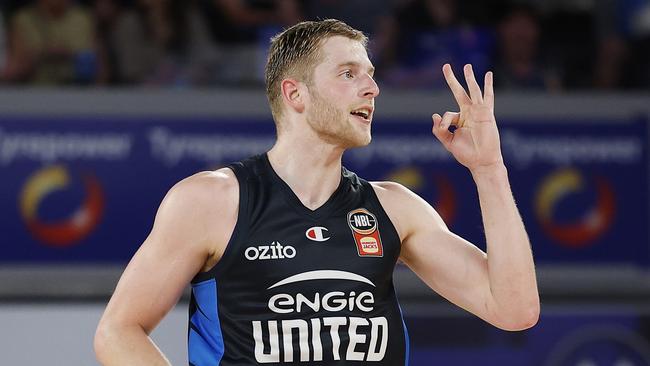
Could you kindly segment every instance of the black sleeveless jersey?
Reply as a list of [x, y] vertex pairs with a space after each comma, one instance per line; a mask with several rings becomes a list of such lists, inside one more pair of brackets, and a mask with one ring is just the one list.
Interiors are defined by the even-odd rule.
[[240, 191], [238, 219], [233, 234], [221, 259], [210, 271], [198, 274], [193, 280], [189, 312], [188, 347], [189, 363], [194, 366], [283, 364], [334, 365], [360, 364], [396, 366], [408, 364], [409, 341], [394, 289], [392, 275], [400, 250], [399, 237], [370, 184], [343, 167], [339, 186], [327, 202], [316, 210], [307, 209], [272, 168], [265, 153], [230, 166], [238, 179]]

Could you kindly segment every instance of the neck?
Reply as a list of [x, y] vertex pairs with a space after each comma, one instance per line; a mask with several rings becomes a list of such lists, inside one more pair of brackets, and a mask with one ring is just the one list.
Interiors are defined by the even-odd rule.
[[312, 139], [299, 139], [287, 137], [279, 138], [275, 145], [268, 153], [269, 160], [273, 168], [280, 178], [289, 186], [305, 207], [313, 210], [323, 205], [335, 191], [340, 183], [341, 176], [342, 156], [344, 149], [336, 146], [326, 144], [321, 141], [309, 141]]

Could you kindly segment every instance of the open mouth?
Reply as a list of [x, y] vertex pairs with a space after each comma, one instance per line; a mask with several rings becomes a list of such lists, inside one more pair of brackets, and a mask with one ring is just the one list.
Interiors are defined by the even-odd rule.
[[350, 114], [358, 117], [362, 119], [367, 122], [370, 122], [370, 119], [372, 114], [372, 110], [364, 107], [350, 112]]

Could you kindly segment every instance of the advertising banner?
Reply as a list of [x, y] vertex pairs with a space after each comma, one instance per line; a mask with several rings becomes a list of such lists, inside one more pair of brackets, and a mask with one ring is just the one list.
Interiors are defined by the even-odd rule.
[[535, 327], [522, 332], [508, 332], [497, 329], [474, 317], [412, 317], [405, 320], [409, 330], [412, 351], [410, 362], [411, 366], [442, 365], [469, 366], [486, 364], [493, 365], [524, 366], [580, 366], [584, 365], [603, 366], [615, 365], [638, 366], [650, 365], [650, 335], [647, 329], [650, 319], [647, 315], [636, 313], [628, 309], [612, 307], [607, 311], [595, 311], [584, 306], [580, 309], [556, 309], [543, 316]]
[[[167, 191], [178, 181], [199, 171], [216, 169], [234, 161], [269, 150], [276, 137], [271, 119], [177, 118], [141, 117], [110, 118], [90, 117], [0, 117], [0, 263], [72, 264], [126, 263], [150, 231], [157, 208]], [[583, 121], [500, 120], [501, 143], [514, 195], [531, 239], [537, 262], [545, 264], [650, 266], [650, 253], [648, 233], [648, 129], [646, 120]], [[453, 231], [485, 249], [484, 237], [476, 189], [469, 171], [458, 164], [431, 134], [429, 125], [420, 120], [378, 120], [373, 127], [373, 141], [368, 147], [351, 150], [343, 157], [346, 167], [368, 180], [395, 180], [412, 189], [433, 205]]]

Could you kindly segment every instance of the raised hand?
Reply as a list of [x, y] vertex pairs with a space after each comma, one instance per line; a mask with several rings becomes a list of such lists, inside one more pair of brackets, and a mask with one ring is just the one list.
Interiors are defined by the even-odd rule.
[[[469, 91], [469, 96], [456, 78], [449, 64], [444, 64], [442, 71], [459, 107], [459, 112], [445, 112], [442, 116], [436, 113], [432, 115], [433, 123], [432, 132], [455, 158], [474, 173], [479, 170], [497, 168], [503, 165], [503, 160], [500, 147], [500, 141], [494, 113], [493, 73], [489, 72], [485, 74], [483, 94], [475, 78], [471, 65], [465, 65], [464, 72]], [[454, 132], [449, 132], [449, 126], [455, 126]]]

